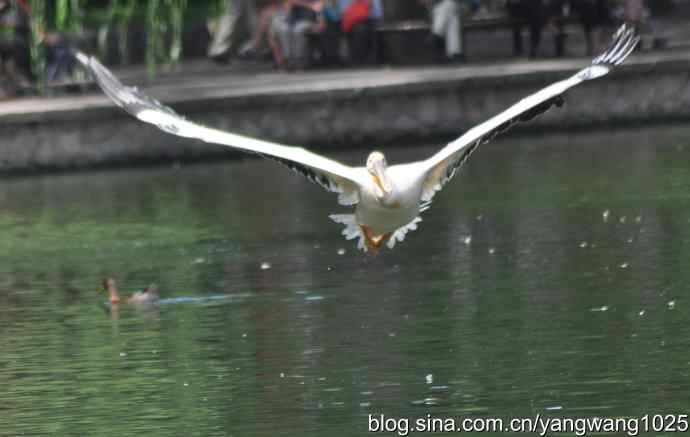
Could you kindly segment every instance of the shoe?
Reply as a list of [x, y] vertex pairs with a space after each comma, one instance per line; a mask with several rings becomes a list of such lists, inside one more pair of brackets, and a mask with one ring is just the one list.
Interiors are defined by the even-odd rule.
[[223, 65], [228, 64], [230, 60], [230, 54], [227, 52], [222, 54], [211, 56], [208, 57], [214, 62], [218, 64]]
[[257, 51], [251, 42], [246, 42], [238, 51], [237, 56], [241, 59], [251, 59], [256, 57], [257, 53]]
[[464, 53], [462, 53], [453, 55], [449, 58], [449, 62], [453, 64], [456, 64], [465, 63], [466, 59]]

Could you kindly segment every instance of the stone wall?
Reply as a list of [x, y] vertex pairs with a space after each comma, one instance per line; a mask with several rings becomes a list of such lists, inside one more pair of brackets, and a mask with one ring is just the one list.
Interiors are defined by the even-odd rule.
[[[303, 144], [318, 150], [330, 150], [362, 146], [369, 148], [377, 145], [437, 140], [456, 136], [540, 88], [572, 73], [575, 69], [568, 66], [537, 71], [518, 71], [514, 68], [498, 68], [490, 74], [457, 77], [456, 69], [436, 69], [426, 74], [413, 70], [397, 74], [389, 83], [380, 81], [369, 86], [343, 87], [327, 90], [321, 85], [295, 92], [208, 98], [182, 97], [173, 103], [178, 110], [207, 125], [289, 144]], [[174, 137], [136, 120], [111, 105], [99, 96], [97, 101], [76, 109], [0, 115], [0, 171], [67, 168], [214, 158], [235, 153], [230, 149]], [[556, 109], [521, 127], [518, 131], [533, 132], [543, 129], [559, 130], [606, 125], [613, 123], [631, 124], [659, 122], [670, 120], [690, 120], [690, 59], [669, 58], [651, 58], [626, 65], [607, 78], [590, 82], [568, 92], [564, 108]], [[573, 66], [582, 64], [573, 60]]]

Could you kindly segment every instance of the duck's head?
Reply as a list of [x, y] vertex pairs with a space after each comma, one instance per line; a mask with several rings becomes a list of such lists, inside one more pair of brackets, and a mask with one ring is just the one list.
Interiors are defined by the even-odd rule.
[[111, 303], [117, 303], [120, 301], [119, 296], [117, 290], [116, 282], [114, 278], [105, 278], [102, 282], [102, 291], [109, 293], [109, 298]]
[[378, 201], [383, 204], [388, 204], [393, 192], [393, 184], [387, 173], [387, 164], [385, 156], [380, 152], [374, 151], [368, 157], [366, 166], [367, 170], [372, 177], [374, 182], [374, 193]]

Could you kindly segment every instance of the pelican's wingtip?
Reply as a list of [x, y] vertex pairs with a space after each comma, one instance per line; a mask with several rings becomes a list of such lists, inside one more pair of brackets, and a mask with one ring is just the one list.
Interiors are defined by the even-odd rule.
[[88, 67], [91, 59], [91, 57], [80, 51], [75, 51], [74, 56], [77, 60], [79, 62], [86, 67]]
[[594, 59], [592, 63], [595, 65], [606, 65], [613, 66], [620, 65], [638, 45], [640, 38], [636, 33], [635, 29], [624, 24], [615, 32], [612, 38], [612, 41], [606, 51], [602, 54]]

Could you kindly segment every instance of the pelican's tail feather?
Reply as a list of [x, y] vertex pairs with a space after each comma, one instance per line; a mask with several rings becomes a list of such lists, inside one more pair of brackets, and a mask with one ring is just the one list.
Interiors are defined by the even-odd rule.
[[358, 223], [354, 214], [333, 214], [328, 217], [333, 221], [345, 225], [342, 234], [348, 240], [359, 238], [357, 244], [357, 248], [367, 253], [367, 248], [365, 242], [365, 237]]
[[413, 221], [406, 225], [396, 230], [391, 237], [387, 243], [387, 247], [390, 249], [394, 248], [396, 243], [404, 240], [407, 233], [415, 230], [418, 228], [418, 224], [423, 221], [421, 217], [416, 217]]

